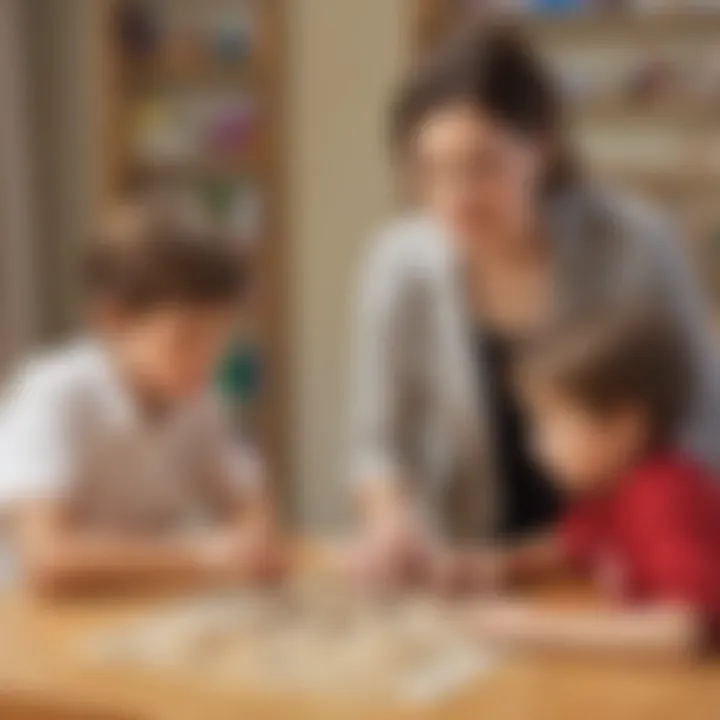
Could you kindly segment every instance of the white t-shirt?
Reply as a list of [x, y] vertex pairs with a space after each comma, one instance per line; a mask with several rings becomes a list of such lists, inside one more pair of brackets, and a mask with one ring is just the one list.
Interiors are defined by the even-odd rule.
[[250, 484], [258, 482], [260, 471], [258, 461], [246, 450], [234, 445], [219, 405], [209, 396], [184, 403], [158, 420], [145, 416], [119, 377], [107, 352], [99, 344], [86, 341], [30, 363], [8, 388], [0, 412], [0, 504], [43, 498], [61, 498], [80, 521], [97, 526], [148, 530], [197, 522], [214, 514], [240, 498]]

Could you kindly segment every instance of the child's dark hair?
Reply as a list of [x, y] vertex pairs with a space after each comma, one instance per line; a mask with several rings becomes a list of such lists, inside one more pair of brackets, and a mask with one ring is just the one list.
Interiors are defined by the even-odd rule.
[[635, 404], [646, 412], [650, 423], [650, 445], [656, 447], [672, 441], [683, 419], [691, 391], [692, 371], [686, 347], [677, 324], [651, 310], [617, 309], [594, 315], [556, 328], [531, 341], [520, 353], [517, 364], [517, 377], [523, 387], [546, 387], [598, 414], [609, 413], [627, 404]]
[[179, 216], [148, 205], [131, 203], [118, 209], [98, 234], [87, 250], [84, 266], [85, 285], [92, 300], [111, 300], [130, 312], [141, 312], [162, 305], [174, 304], [199, 306], [232, 304], [243, 296], [247, 282], [247, 267], [242, 255], [231, 241]]
[[402, 84], [392, 107], [391, 132], [393, 145], [397, 150], [406, 147], [415, 129], [433, 111], [460, 102], [482, 110], [499, 123], [524, 136], [539, 139], [551, 149], [551, 155], [545, 175], [546, 190], [553, 193], [578, 179], [577, 167], [571, 152], [564, 124], [562, 101], [553, 77], [527, 40], [516, 30], [509, 26], [483, 23], [457, 32], [426, 60], [419, 64]]

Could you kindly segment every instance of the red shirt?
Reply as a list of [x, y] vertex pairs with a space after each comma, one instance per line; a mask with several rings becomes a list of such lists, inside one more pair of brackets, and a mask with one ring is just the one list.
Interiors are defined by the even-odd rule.
[[562, 533], [563, 543], [570, 558], [595, 575], [606, 588], [626, 599], [641, 602], [679, 602], [695, 608], [706, 616], [716, 630], [720, 627], [720, 484], [710, 473], [680, 454], [664, 453], [646, 461], [621, 480], [609, 494], [578, 501], [563, 522]]

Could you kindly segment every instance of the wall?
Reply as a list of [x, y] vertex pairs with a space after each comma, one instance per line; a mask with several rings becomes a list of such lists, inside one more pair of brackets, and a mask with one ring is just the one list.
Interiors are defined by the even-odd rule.
[[36, 237], [31, 196], [32, 176], [30, 169], [30, 135], [27, 131], [27, 102], [24, 45], [25, 20], [19, 0], [9, 0], [0, 4], [0, 123], [0, 244], [0, 373], [10, 370], [35, 339], [37, 327], [34, 289], [32, 285], [35, 259], [34, 246]]
[[28, 52], [30, 127], [35, 190], [34, 208], [39, 240], [37, 256], [41, 259], [36, 292], [41, 310], [39, 320], [41, 337], [48, 339], [64, 334], [77, 320], [79, 300], [77, 277], [78, 252], [91, 233], [98, 205], [100, 186], [97, 101], [104, 91], [98, 89], [101, 38], [98, 32], [101, 3], [91, 0], [34, 0], [23, 5], [26, 16], [26, 41]]
[[293, 284], [291, 288], [294, 406], [292, 431], [297, 507], [303, 520], [316, 526], [334, 525], [342, 516], [346, 474], [346, 375], [350, 325], [350, 299], [359, 251], [374, 228], [393, 211], [392, 178], [387, 164], [384, 122], [386, 103], [406, 58], [405, 21], [412, 0], [288, 0], [292, 67], [289, 82], [290, 93], [291, 206], [290, 221]]

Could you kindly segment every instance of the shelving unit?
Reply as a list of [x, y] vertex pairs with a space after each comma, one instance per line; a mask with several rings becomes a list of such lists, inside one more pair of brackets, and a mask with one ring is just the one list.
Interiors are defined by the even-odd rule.
[[[565, 13], [544, 13], [540, 11], [508, 12], [503, 17], [519, 26], [541, 41], [565, 41], [573, 44], [586, 41], [600, 42], [606, 39], [614, 39], [622, 35], [644, 40], [673, 40], [683, 35], [692, 34], [695, 39], [708, 39], [716, 41], [720, 32], [720, 2], [715, 10], [694, 8], [689, 1], [684, 8], [679, 1], [674, 9], [647, 11], [638, 10], [597, 12], [579, 10]], [[466, 22], [470, 14], [481, 16], [481, 11], [472, 9], [472, 3], [459, 0], [414, 0], [417, 8], [415, 23], [415, 35], [421, 47], [440, 39], [450, 30]]]
[[261, 446], [281, 495], [286, 492], [289, 467], [288, 420], [289, 416], [288, 363], [286, 207], [284, 126], [286, 38], [284, 0], [97, 0], [104, 3], [102, 19], [105, 54], [104, 82], [101, 96], [104, 205], [111, 205], [130, 193], [168, 196], [199, 211], [233, 242], [241, 243], [253, 268], [254, 288], [251, 311], [245, 313], [243, 338], [250, 338], [235, 350], [219, 382], [233, 410], [243, 405], [237, 416], [243, 434], [252, 436]]
[[[691, 254], [716, 304], [720, 309], [720, 101], [720, 3], [716, 10], [703, 10], [678, 2], [672, 10], [651, 12], [636, 10], [605, 12], [576, 11], [564, 14], [540, 14], [530, 11], [508, 15], [507, 21], [516, 24], [537, 46], [560, 78], [566, 91], [569, 111], [576, 133], [576, 143], [594, 175], [659, 202], [686, 227]], [[426, 53], [457, 27], [483, 21], [481, 11], [471, 9], [473, 3], [456, 0], [417, 0], [414, 37], [417, 54]]]

